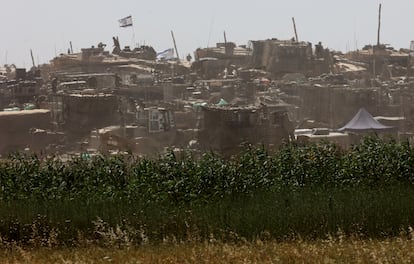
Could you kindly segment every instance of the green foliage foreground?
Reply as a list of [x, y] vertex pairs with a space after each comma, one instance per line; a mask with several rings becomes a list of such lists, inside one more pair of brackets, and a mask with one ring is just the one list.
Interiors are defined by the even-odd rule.
[[176, 155], [172, 151], [156, 159], [149, 159], [130, 156], [99, 156], [88, 159], [74, 158], [66, 162], [53, 157], [42, 161], [35, 156], [14, 155], [0, 164], [0, 242], [7, 243], [13, 242], [40, 245], [60, 244], [73, 245], [82, 240], [100, 243], [144, 243], [148, 241], [203, 239], [237, 240], [241, 238], [253, 239], [258, 237], [283, 239], [295, 237], [317, 238], [337, 233], [373, 237], [399, 235], [414, 226], [414, 151], [407, 142], [382, 141], [375, 138], [367, 138], [359, 145], [345, 151], [330, 144], [306, 145], [288, 144], [272, 154], [263, 148], [247, 147], [240, 154], [229, 159], [225, 159], [213, 153], [207, 153], [197, 157], [191, 153]]

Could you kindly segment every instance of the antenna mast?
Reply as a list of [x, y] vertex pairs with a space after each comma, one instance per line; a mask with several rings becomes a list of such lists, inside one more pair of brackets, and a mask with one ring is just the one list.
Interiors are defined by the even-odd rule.
[[376, 61], [376, 49], [379, 49], [380, 43], [380, 37], [381, 19], [381, 14], [382, 4], [379, 4], [378, 19], [378, 23], [377, 40], [377, 46], [373, 45], [372, 50], [373, 48], [373, 75], [375, 79], [376, 77], [376, 66], [377, 68]]
[[378, 25], [377, 40], [377, 46], [381, 45], [380, 44], [380, 36], [381, 20], [381, 12], [382, 4], [379, 4], [378, 20]]
[[293, 25], [294, 29], [295, 37], [296, 42], [299, 42], [297, 31], [296, 26], [295, 19], [296, 18], [292, 17]]
[[30, 53], [33, 67], [35, 68], [36, 67], [33, 55], [32, 49], [30, 49]]

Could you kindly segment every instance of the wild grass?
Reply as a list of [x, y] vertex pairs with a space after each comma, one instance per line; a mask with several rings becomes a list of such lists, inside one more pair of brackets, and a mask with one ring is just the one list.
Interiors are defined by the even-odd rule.
[[354, 238], [347, 240], [331, 239], [312, 241], [300, 241], [302, 240], [280, 242], [276, 241], [264, 241], [258, 240], [250, 242], [238, 243], [204, 242], [195, 243], [151, 245], [119, 249], [115, 248], [105, 248], [93, 246], [78, 248], [51, 249], [45, 248], [33, 250], [16, 247], [0, 251], [2, 263], [115, 263], [219, 263], [410, 263], [414, 262], [413, 241], [402, 238], [396, 238], [384, 240], [362, 240]]

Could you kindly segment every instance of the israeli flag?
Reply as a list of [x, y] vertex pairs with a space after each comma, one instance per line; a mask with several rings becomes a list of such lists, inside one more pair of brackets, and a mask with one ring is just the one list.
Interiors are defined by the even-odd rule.
[[124, 18], [118, 20], [120, 28], [121, 27], [128, 27], [133, 25], [132, 16], [130, 16], [132, 15], [128, 16]]
[[174, 49], [172, 48], [168, 48], [170, 49], [167, 49], [161, 52], [157, 53], [157, 60], [169, 60], [174, 59]]

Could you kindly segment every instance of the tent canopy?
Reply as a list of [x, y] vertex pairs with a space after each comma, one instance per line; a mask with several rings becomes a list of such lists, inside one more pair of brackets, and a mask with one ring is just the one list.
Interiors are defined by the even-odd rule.
[[372, 131], [387, 131], [393, 129], [394, 129], [394, 127], [388, 126], [386, 126], [375, 120], [369, 112], [363, 108], [361, 108], [357, 113], [346, 125], [339, 129], [337, 130], [340, 131], [363, 132]]

